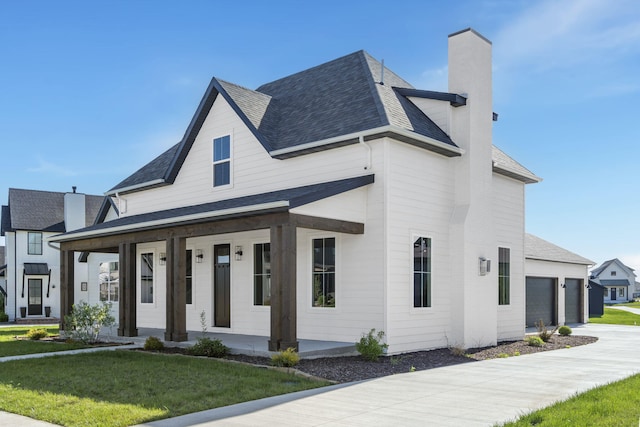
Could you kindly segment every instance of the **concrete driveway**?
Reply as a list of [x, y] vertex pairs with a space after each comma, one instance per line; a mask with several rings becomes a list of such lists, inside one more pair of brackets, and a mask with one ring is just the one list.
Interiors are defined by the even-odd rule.
[[583, 391], [639, 373], [640, 328], [631, 326], [603, 325], [590, 324], [574, 327], [574, 334], [598, 336], [600, 341], [589, 345], [516, 357], [464, 364], [418, 372], [395, 375], [320, 391], [299, 393], [256, 401], [145, 424], [149, 427], [172, 426], [334, 426], [489, 426], [516, 418], [527, 412], [544, 407]]

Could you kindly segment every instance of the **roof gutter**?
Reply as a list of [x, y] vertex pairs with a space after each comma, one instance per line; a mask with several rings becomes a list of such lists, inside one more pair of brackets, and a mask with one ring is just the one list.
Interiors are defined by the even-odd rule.
[[367, 130], [325, 139], [282, 149], [270, 151], [269, 153], [272, 157], [276, 157], [301, 151], [310, 150], [351, 140], [355, 143], [359, 142], [361, 138], [374, 139], [385, 133], [392, 133], [416, 140], [437, 148], [442, 151], [447, 151], [456, 156], [462, 155], [465, 151], [460, 148], [399, 127], [391, 125], [384, 126], [370, 129]]
[[133, 185], [127, 187], [110, 190], [103, 194], [106, 196], [115, 196], [119, 193], [125, 193], [152, 186], [161, 185], [167, 182], [163, 179], [157, 179], [150, 181]]
[[105, 235], [106, 233], [113, 234], [136, 231], [147, 228], [168, 226], [183, 222], [189, 222], [227, 216], [236, 214], [284, 208], [289, 206], [289, 201], [278, 201], [241, 207], [225, 209], [212, 212], [205, 212], [194, 214], [141, 222], [106, 228], [67, 233], [53, 236], [48, 239], [51, 242], [64, 242]]

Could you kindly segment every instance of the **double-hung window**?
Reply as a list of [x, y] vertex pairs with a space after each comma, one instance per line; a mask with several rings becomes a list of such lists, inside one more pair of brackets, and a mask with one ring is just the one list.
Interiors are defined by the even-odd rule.
[[431, 238], [419, 237], [413, 244], [413, 290], [414, 307], [431, 307]]
[[271, 276], [270, 243], [254, 244], [254, 305], [259, 306], [270, 306], [270, 288]]
[[42, 255], [42, 251], [43, 247], [42, 242], [42, 232], [28, 232], [28, 254], [33, 255]]
[[192, 294], [193, 276], [193, 251], [190, 249], [186, 251], [186, 272], [185, 276], [186, 298], [186, 304], [192, 304], [193, 298]]
[[499, 248], [498, 261], [498, 301], [499, 305], [510, 305], [510, 249], [506, 248]]
[[335, 268], [336, 238], [320, 238], [318, 239], [313, 239], [313, 266], [312, 281], [313, 285], [312, 294], [312, 303], [313, 307], [335, 307], [336, 303]]
[[153, 259], [153, 253], [142, 253], [140, 263], [141, 291], [141, 303], [145, 304], [151, 304], [154, 302], [153, 295], [153, 288], [154, 274], [153, 270], [154, 266]]
[[222, 137], [216, 138], [213, 141], [213, 186], [216, 187], [228, 185], [231, 183], [231, 141], [230, 134]]
[[119, 302], [119, 270], [118, 262], [105, 262], [99, 264], [99, 277], [100, 297], [100, 301], [109, 302]]

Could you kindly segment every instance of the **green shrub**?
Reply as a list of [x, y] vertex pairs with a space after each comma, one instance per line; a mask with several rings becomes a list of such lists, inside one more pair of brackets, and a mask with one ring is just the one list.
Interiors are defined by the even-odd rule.
[[377, 361], [378, 359], [388, 347], [388, 344], [382, 342], [384, 335], [384, 331], [380, 331], [376, 333], [375, 329], [371, 329], [368, 334], [362, 336], [362, 337], [359, 341], [355, 343], [356, 349], [365, 359], [372, 361]]
[[150, 336], [145, 340], [144, 349], [144, 350], [151, 351], [159, 351], [163, 349], [164, 348], [164, 344], [161, 340], [156, 337]]
[[300, 360], [300, 356], [298, 354], [295, 349], [290, 347], [285, 350], [275, 354], [271, 356], [271, 361], [272, 365], [280, 367], [292, 367], [298, 364]]
[[27, 337], [31, 340], [40, 340], [40, 339], [48, 337], [48, 334], [46, 330], [42, 328], [31, 328], [27, 333]]
[[0, 312], [0, 322], [8, 322], [9, 318], [8, 314], [4, 312]]
[[501, 358], [509, 358], [510, 356], [509, 354], [505, 353], [501, 353], [496, 357]]
[[205, 356], [210, 357], [221, 358], [225, 356], [229, 353], [229, 348], [224, 345], [219, 339], [211, 339], [207, 337], [197, 338], [197, 343], [187, 349], [188, 354], [196, 356]]
[[568, 336], [572, 334], [572, 329], [568, 326], [565, 325], [558, 328], [558, 333], [563, 336]]
[[545, 342], [548, 342], [556, 331], [557, 331], [558, 327], [554, 328], [553, 330], [549, 330], [545, 324], [544, 323], [542, 319], [539, 320], [539, 321], [535, 323], [538, 332], [538, 336]]
[[102, 304], [90, 305], [84, 301], [73, 305], [71, 314], [65, 317], [65, 324], [67, 333], [69, 333], [73, 339], [78, 340], [84, 343], [93, 343], [98, 341], [99, 335], [102, 327], [112, 327], [115, 323], [115, 319], [111, 314], [111, 304], [103, 302]]
[[537, 347], [541, 347], [544, 345], [544, 341], [538, 336], [529, 336], [524, 340], [529, 344], [527, 345]]

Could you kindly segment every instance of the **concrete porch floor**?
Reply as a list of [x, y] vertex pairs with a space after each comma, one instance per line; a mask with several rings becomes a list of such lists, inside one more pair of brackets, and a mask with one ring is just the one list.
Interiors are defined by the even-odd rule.
[[[218, 339], [229, 348], [232, 354], [241, 354], [266, 357], [270, 357], [273, 352], [268, 351], [268, 343], [269, 337], [265, 336], [245, 335], [225, 333], [194, 331], [188, 331], [188, 341], [180, 342], [165, 342], [165, 346], [186, 347], [196, 344], [198, 338], [205, 336], [212, 339]], [[301, 358], [335, 357], [340, 356], [357, 355], [354, 342], [341, 342], [299, 339], [299, 354]], [[102, 339], [123, 342], [131, 342], [143, 346], [146, 339], [151, 336], [164, 340], [164, 329], [150, 328], [138, 328], [138, 337], [118, 337], [115, 326], [112, 330], [104, 330], [101, 335]]]

